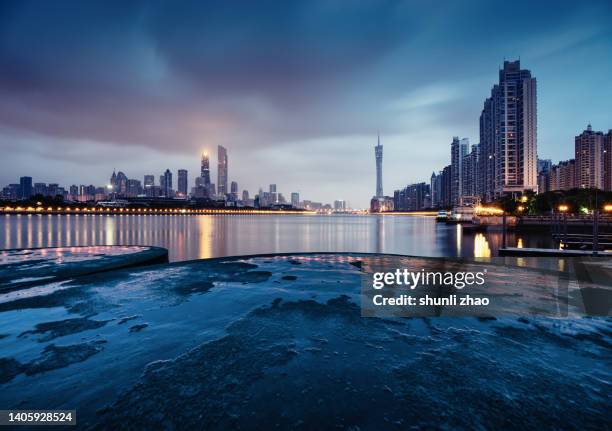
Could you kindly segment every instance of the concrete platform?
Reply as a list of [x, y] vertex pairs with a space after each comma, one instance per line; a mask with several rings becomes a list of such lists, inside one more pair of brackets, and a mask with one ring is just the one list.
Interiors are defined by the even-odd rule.
[[[96, 273], [0, 295], [0, 405], [7, 409], [77, 409], [79, 429], [105, 430], [210, 429], [357, 429], [366, 430], [429, 429], [493, 429], [605, 429], [609, 423], [610, 347], [612, 343], [612, 321], [609, 317], [584, 317], [572, 311], [587, 299], [608, 316], [610, 277], [571, 286], [558, 272], [451, 259], [349, 254], [299, 254], [212, 259]], [[470, 317], [447, 317], [448, 307], [432, 307], [436, 317], [362, 317], [361, 292], [372, 271], [378, 268], [469, 272], [487, 270], [486, 290], [499, 314], [489, 307]], [[554, 310], [567, 304], [568, 316], [560, 319]], [[560, 301], [556, 299], [565, 284], [567, 292]], [[473, 286], [461, 291], [473, 295]], [[504, 311], [518, 310], [520, 317]], [[548, 308], [553, 317], [542, 315]]]
[[165, 248], [145, 246], [91, 246], [87, 247], [73, 247], [14, 249], [0, 251], [0, 292], [7, 292], [46, 283], [55, 282], [79, 276], [123, 268], [168, 262], [168, 252]]

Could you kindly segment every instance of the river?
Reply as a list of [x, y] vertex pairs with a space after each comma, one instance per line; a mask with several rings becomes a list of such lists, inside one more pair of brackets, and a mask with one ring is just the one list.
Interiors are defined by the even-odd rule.
[[[180, 261], [203, 258], [268, 253], [325, 252], [363, 252], [429, 256], [464, 257], [495, 257], [502, 241], [500, 232], [469, 234], [461, 234], [461, 226], [436, 223], [433, 217], [397, 215], [40, 215], [0, 215], [0, 249], [42, 247], [96, 245], [152, 245], [168, 248], [170, 261]], [[541, 236], [510, 234], [507, 241], [509, 246], [536, 247], [551, 247], [550, 238]]]

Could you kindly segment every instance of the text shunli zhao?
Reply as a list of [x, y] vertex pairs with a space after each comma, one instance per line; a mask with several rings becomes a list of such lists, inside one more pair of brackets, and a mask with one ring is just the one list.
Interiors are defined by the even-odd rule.
[[[401, 287], [412, 290], [421, 287], [451, 287], [459, 290], [473, 286], [481, 286], [485, 284], [486, 269], [480, 272], [435, 272], [422, 270], [418, 271], [410, 271], [406, 269], [397, 269], [391, 272], [373, 272], [372, 288], [376, 290], [380, 290], [386, 287], [396, 288]], [[394, 306], [438, 306], [442, 305], [449, 306], [461, 305], [468, 306], [484, 306], [489, 305], [489, 299], [485, 297], [473, 297], [466, 295], [459, 297], [453, 294], [446, 296], [433, 295], [415, 296], [404, 294], [388, 297], [378, 293], [372, 298], [374, 305], [381, 306], [389, 305]]]

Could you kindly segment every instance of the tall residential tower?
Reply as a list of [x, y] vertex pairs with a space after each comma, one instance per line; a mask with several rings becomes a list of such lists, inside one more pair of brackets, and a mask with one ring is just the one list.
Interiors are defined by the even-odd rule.
[[537, 83], [529, 70], [521, 69], [520, 60], [504, 62], [503, 69], [499, 71], [499, 83], [493, 86], [490, 97], [486, 99], [480, 120], [480, 137], [481, 149], [480, 166], [483, 177], [481, 194], [486, 202], [508, 193], [522, 192], [526, 190], [537, 190]]
[[464, 182], [465, 170], [465, 158], [469, 152], [469, 138], [461, 138], [454, 136], [451, 145], [451, 201], [453, 205], [463, 205], [463, 197], [466, 196], [465, 192], [463, 188], [465, 181]]
[[604, 134], [600, 131], [593, 131], [590, 123], [586, 129], [579, 135], [575, 137], [575, 186], [579, 188], [591, 188], [604, 189]]

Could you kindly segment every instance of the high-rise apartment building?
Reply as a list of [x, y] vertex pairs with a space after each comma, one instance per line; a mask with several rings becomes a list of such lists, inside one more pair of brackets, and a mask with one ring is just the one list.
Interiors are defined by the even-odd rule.
[[480, 175], [480, 165], [479, 161], [480, 157], [480, 145], [472, 145], [471, 150], [463, 159], [462, 173], [461, 200], [461, 204], [475, 204], [478, 200], [481, 194], [482, 187]]
[[438, 206], [445, 207], [449, 207], [452, 205], [451, 196], [451, 186], [452, 182], [451, 175], [451, 166], [447, 165], [441, 172], [441, 182], [440, 205]]
[[430, 184], [425, 183], [410, 184], [403, 189], [394, 191], [393, 199], [394, 209], [400, 211], [416, 211], [431, 207]]
[[480, 119], [481, 167], [483, 189], [481, 193], [484, 200], [488, 201], [508, 193], [514, 193], [537, 189], [537, 83], [529, 70], [521, 69], [519, 61], [505, 61], [503, 69], [499, 71], [499, 83], [493, 86], [490, 97], [486, 99]]
[[[576, 166], [574, 158], [566, 161], [560, 161], [557, 165], [553, 165], [549, 173], [542, 172], [543, 175], [548, 174], [549, 178], [542, 180], [547, 182], [548, 189], [544, 191], [556, 191], [560, 190], [565, 191], [573, 189], [577, 187], [576, 178]], [[544, 192], [541, 189], [540, 192]]]
[[228, 193], [228, 162], [227, 149], [219, 144], [218, 149], [218, 173], [217, 190], [218, 194], [223, 196]]
[[604, 137], [604, 166], [603, 170], [604, 180], [604, 190], [608, 191], [612, 191], [612, 128]]
[[604, 189], [604, 133], [593, 131], [590, 123], [586, 129], [579, 135], [575, 137], [575, 160], [576, 174], [575, 172], [576, 187], [581, 188], [591, 188]]
[[460, 139], [454, 136], [451, 145], [451, 200], [453, 205], [461, 205], [463, 200], [464, 192], [463, 188], [464, 182], [464, 161], [469, 152], [469, 140], [466, 138]]
[[440, 205], [441, 183], [441, 174], [437, 174], [433, 172], [430, 178], [430, 186], [431, 202], [432, 208], [438, 208]]

